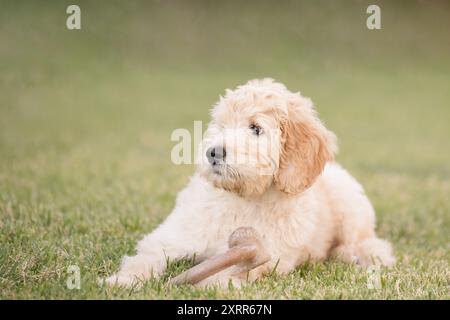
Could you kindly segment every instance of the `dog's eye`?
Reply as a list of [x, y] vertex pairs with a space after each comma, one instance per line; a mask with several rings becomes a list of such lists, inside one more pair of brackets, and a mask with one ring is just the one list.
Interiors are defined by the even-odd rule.
[[262, 134], [263, 133], [263, 129], [259, 126], [255, 124], [251, 124], [249, 128], [253, 131], [253, 133], [257, 135], [258, 136]]

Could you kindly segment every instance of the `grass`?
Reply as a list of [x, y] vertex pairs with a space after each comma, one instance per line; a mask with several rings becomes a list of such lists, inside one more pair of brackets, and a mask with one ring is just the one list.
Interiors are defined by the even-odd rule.
[[[450, 81], [449, 4], [444, 2], [377, 2], [382, 8], [382, 30], [370, 31], [365, 28], [367, 1], [261, 2], [257, 5], [234, 1], [124, 2], [78, 1], [82, 11], [82, 30], [69, 32], [65, 27], [65, 9], [71, 2], [65, 0], [43, 3], [1, 0], [0, 23], [0, 299], [217, 298], [332, 299], [449, 299], [450, 161]], [[194, 170], [194, 166], [176, 166], [170, 162], [170, 134], [176, 128], [193, 129], [193, 120], [208, 121], [208, 110], [225, 88], [262, 76], [272, 76], [313, 99], [325, 123], [339, 136], [340, 148], [338, 160], [362, 182], [377, 211], [379, 235], [393, 242], [398, 260], [396, 268], [381, 271], [382, 289], [368, 290], [366, 271], [336, 262], [302, 266], [287, 276], [272, 275], [241, 290], [198, 289], [187, 287], [169, 288], [164, 280], [187, 267], [189, 262], [172, 263], [163, 279], [149, 281], [142, 290], [98, 287], [96, 279], [116, 271], [123, 254], [132, 254], [137, 240], [157, 226], [170, 212], [177, 194]], [[66, 289], [67, 269], [71, 264], [81, 267], [81, 290]]]

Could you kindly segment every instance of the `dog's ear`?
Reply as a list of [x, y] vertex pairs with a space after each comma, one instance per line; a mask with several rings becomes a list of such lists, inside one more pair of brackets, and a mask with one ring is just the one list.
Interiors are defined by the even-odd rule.
[[326, 129], [315, 113], [311, 100], [302, 97], [298, 94], [293, 94], [290, 99], [288, 105], [288, 113], [287, 118], [281, 123], [281, 136], [282, 146], [278, 170], [275, 174], [274, 178], [275, 184], [279, 190], [289, 194], [298, 194], [311, 186], [317, 177], [323, 170], [326, 162], [334, 159], [334, 155], [336, 151], [336, 137], [332, 132]]

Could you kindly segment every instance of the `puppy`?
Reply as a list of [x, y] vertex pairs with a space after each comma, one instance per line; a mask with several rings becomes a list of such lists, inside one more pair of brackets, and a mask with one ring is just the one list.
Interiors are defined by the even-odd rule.
[[159, 227], [140, 241], [137, 246], [137, 255], [123, 259], [120, 269], [116, 274], [106, 279], [107, 283], [128, 286], [152, 277], [159, 277], [164, 272], [168, 260], [175, 260], [195, 256], [198, 262], [227, 250], [227, 239], [231, 232], [240, 226], [250, 226], [256, 229], [262, 237], [262, 243], [272, 257], [270, 261], [245, 274], [240, 274], [232, 267], [204, 280], [200, 285], [228, 285], [231, 281], [236, 287], [245, 281], [254, 281], [268, 272], [287, 273], [307, 261], [318, 262], [332, 257], [347, 262], [367, 266], [373, 264], [392, 266], [395, 262], [390, 243], [375, 236], [375, 213], [360, 184], [333, 160], [337, 149], [335, 135], [324, 126], [317, 116], [310, 99], [287, 90], [285, 86], [270, 79], [250, 81], [234, 90], [229, 90], [212, 109], [212, 118], [203, 142], [196, 171], [183, 191], [179, 193], [174, 210]]

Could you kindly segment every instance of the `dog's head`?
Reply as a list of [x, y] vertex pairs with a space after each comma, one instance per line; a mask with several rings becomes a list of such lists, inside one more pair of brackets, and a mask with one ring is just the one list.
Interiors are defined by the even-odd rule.
[[235, 90], [227, 90], [225, 94], [213, 108], [211, 121], [202, 144], [199, 172], [217, 187], [245, 196], [260, 195], [273, 185], [279, 190], [288, 194], [298, 194], [312, 185], [316, 178], [322, 171], [326, 162], [332, 160], [336, 150], [335, 135], [326, 129], [315, 113], [311, 100], [303, 97], [299, 94], [288, 91], [285, 86], [270, 79], [253, 80]]

